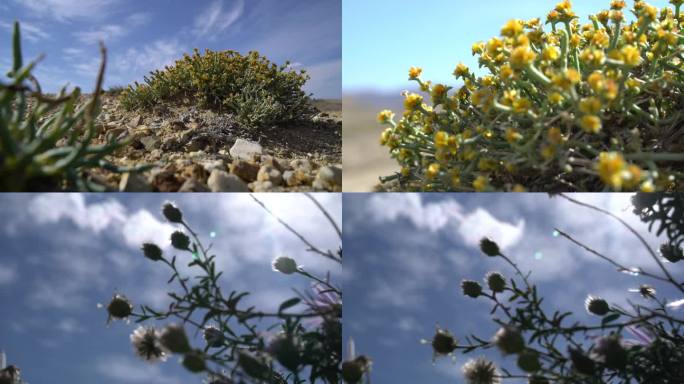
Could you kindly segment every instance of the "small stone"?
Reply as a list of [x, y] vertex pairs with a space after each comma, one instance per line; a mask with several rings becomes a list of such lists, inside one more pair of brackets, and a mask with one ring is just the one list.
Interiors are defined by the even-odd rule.
[[159, 146], [159, 141], [156, 136], [149, 135], [151, 136], [147, 136], [140, 138], [140, 141], [143, 145], [147, 151], [151, 151]]
[[300, 169], [306, 172], [310, 172], [312, 171], [312, 167], [311, 162], [307, 159], [295, 159], [290, 162], [290, 165], [293, 169], [298, 170]]
[[211, 192], [211, 190], [208, 186], [201, 182], [193, 178], [186, 180], [178, 191], [179, 192]]
[[325, 166], [320, 169], [315, 179], [313, 184], [314, 188], [323, 190], [334, 191], [341, 191], [342, 185], [342, 169], [337, 166]]
[[258, 181], [267, 181], [271, 182], [275, 186], [282, 184], [283, 180], [282, 174], [279, 170], [272, 166], [268, 165], [265, 165], [260, 168], [257, 178]]
[[181, 179], [176, 176], [174, 171], [170, 170], [163, 170], [155, 174], [153, 178], [153, 185], [161, 192], [175, 192], [179, 190], [185, 180]]
[[122, 175], [119, 185], [119, 192], [152, 192], [153, 190], [152, 186], [148, 183], [144, 177], [138, 173], [133, 173], [127, 172]]
[[128, 126], [132, 128], [135, 128], [142, 124], [143, 120], [143, 117], [140, 115], [138, 115], [129, 121]]
[[236, 175], [230, 174], [225, 171], [214, 169], [210, 175], [207, 182], [208, 186], [212, 192], [248, 192], [250, 191], [246, 183]]
[[203, 162], [202, 165], [204, 169], [208, 172], [212, 172], [215, 169], [224, 170], [226, 169], [224, 161], [222, 159], [218, 159], [216, 160], [212, 160]]
[[117, 141], [122, 139], [128, 132], [127, 128], [121, 127], [116, 127], [118, 128], [111, 129], [106, 132], [106, 140], [108, 141], [117, 140]]
[[295, 175], [295, 171], [288, 170], [283, 173], [283, 179], [286, 185], [290, 186], [291, 187], [296, 186], [300, 183]]
[[181, 130], [185, 130], [186, 128], [185, 123], [184, 125], [183, 121], [180, 121], [176, 120], [178, 121], [173, 121], [170, 123], [170, 127], [171, 129], [180, 131]]
[[242, 179], [246, 182], [252, 182], [256, 180], [260, 169], [259, 165], [243, 160], [235, 159], [230, 166], [230, 172], [236, 175]]
[[251, 160], [263, 153], [263, 149], [261, 145], [257, 143], [242, 139], [237, 139], [235, 143], [231, 148], [229, 152], [234, 159]]
[[269, 181], [256, 181], [250, 184], [250, 185], [254, 193], [255, 192], [270, 192], [274, 187], [274, 185]]
[[282, 173], [284, 170], [284, 168], [278, 160], [272, 156], [262, 156], [261, 159], [261, 164], [262, 166], [266, 165], [274, 167], [276, 169]]

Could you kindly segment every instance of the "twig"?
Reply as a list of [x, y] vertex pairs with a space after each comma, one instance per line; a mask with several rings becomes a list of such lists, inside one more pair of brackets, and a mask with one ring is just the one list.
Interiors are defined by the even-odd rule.
[[341, 241], [342, 239], [342, 233], [339, 227], [325, 208], [309, 193], [307, 193], [303, 194], [310, 199], [318, 208], [325, 216], [327, 218], [331, 225], [335, 230], [339, 237]]

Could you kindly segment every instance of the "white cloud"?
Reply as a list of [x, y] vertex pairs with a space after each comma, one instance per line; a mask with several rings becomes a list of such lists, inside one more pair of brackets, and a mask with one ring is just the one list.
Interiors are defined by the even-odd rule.
[[[35, 42], [42, 40], [48, 39], [50, 35], [37, 25], [22, 21], [20, 24], [20, 30], [22, 37], [30, 41]], [[14, 31], [14, 24], [8, 22], [0, 21], [0, 28], [10, 31]]]
[[84, 195], [80, 194], [44, 194], [37, 197], [30, 202], [28, 209], [29, 212], [38, 223], [54, 223], [64, 219], [69, 219], [81, 229], [89, 229], [96, 233], [98, 233], [106, 228], [112, 223], [125, 221], [125, 207], [118, 202], [113, 200], [108, 200], [101, 203], [86, 205]]
[[[342, 72], [342, 59], [336, 59], [306, 67], [307, 72], [311, 79], [305, 84], [305, 89], [311, 92], [316, 96], [321, 97], [338, 97], [341, 88]], [[290, 67], [300, 69], [293, 65]]]
[[149, 242], [155, 243], [161, 247], [167, 247], [169, 243], [170, 234], [175, 230], [175, 227], [167, 223], [160, 221], [147, 210], [141, 210], [129, 216], [122, 227], [122, 233], [126, 244], [133, 248], [139, 248], [142, 243]]
[[107, 43], [114, 41], [128, 34], [127, 29], [121, 25], [109, 24], [107, 25], [103, 25], [96, 29], [87, 31], [83, 31], [74, 33], [75, 38], [84, 44], [94, 44], [100, 41]]
[[82, 333], [84, 331], [82, 326], [76, 319], [70, 318], [64, 318], [59, 321], [56, 325], [57, 330], [61, 331], [68, 334], [78, 333]]
[[30, 9], [35, 13], [39, 15], [53, 18], [57, 20], [64, 21], [77, 18], [95, 18], [100, 19], [109, 13], [107, 10], [121, 0], [16, 0], [14, 1]]
[[0, 286], [10, 284], [16, 281], [17, 275], [16, 271], [17, 270], [12, 267], [5, 265], [0, 265]]
[[165, 40], [164, 39], [155, 41], [140, 48], [132, 47], [122, 54], [114, 56], [112, 68], [117, 68], [118, 72], [125, 73], [136, 72], [134, 73], [142, 72], [146, 73], [163, 67], [172, 63], [181, 58], [183, 53], [187, 51], [186, 48], [175, 39]]
[[458, 232], [466, 244], [474, 247], [479, 245], [480, 240], [484, 237], [489, 237], [496, 241], [501, 248], [504, 249], [511, 247], [519, 242], [525, 228], [525, 221], [521, 219], [514, 226], [513, 224], [497, 220], [492, 214], [483, 208], [478, 207], [474, 212], [461, 216], [461, 224], [458, 228]]
[[203, 12], [195, 18], [194, 27], [194, 33], [199, 37], [207, 37], [214, 38], [224, 32], [238, 20], [244, 11], [244, 0], [235, 0], [232, 7], [224, 11], [224, 4], [223, 0], [216, 0]]
[[152, 364], [126, 356], [118, 355], [112, 355], [114, 356], [102, 357], [97, 360], [94, 367], [97, 373], [109, 379], [122, 383], [137, 383], [160, 384], [179, 384], [182, 382], [177, 378], [167, 377], [162, 372], [160, 365]]

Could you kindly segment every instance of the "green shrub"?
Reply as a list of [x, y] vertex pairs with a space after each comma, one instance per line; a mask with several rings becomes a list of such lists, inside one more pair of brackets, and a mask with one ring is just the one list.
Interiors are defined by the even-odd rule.
[[94, 168], [104, 168], [111, 171], [133, 171], [133, 169], [120, 169], [104, 161], [104, 157], [121, 147], [122, 143], [114, 141], [98, 145], [91, 144], [96, 135], [95, 121], [100, 111], [100, 96], [106, 60], [106, 50], [101, 48], [103, 58], [94, 94], [88, 102], [79, 106], [80, 89], [76, 88], [70, 94], [63, 88], [56, 97], [50, 97], [42, 93], [39, 83], [31, 74], [38, 61], [34, 61], [24, 66], [22, 58], [19, 23], [15, 21], [13, 37], [13, 65], [6, 83], [0, 80], [0, 191], [26, 191], [63, 189], [92, 190], [103, 190], [102, 186], [88, 180], [83, 171]]
[[289, 122], [307, 117], [313, 112], [308, 96], [301, 88], [309, 78], [304, 71], [297, 72], [289, 69], [289, 63], [279, 66], [271, 62], [257, 52], [251, 52], [244, 56], [235, 51], [223, 51], [217, 52], [206, 49], [203, 56], [196, 48], [192, 56], [186, 54], [172, 66], [167, 66], [162, 70], [156, 70], [144, 78], [144, 84], [135, 83], [123, 92], [120, 99], [123, 106], [127, 109], [149, 108], [164, 101], [199, 103], [201, 107], [224, 111], [235, 114], [241, 123], [251, 126], [263, 126]]
[[546, 17], [551, 31], [545, 31], [540, 19], [510, 21], [501, 29], [501, 37], [473, 44], [472, 50], [489, 74], [477, 76], [461, 63], [456, 68], [453, 75], [464, 84], [452, 92], [452, 87], [421, 80], [421, 68], [411, 67], [408, 78], [416, 81], [432, 102], [428, 106], [422, 95], [406, 92], [405, 111], [397, 124], [391, 111], [382, 111], [378, 116], [379, 122], [389, 127], [382, 133], [381, 142], [402, 167], [401, 173], [386, 179], [399, 179], [406, 189], [478, 191], [506, 190], [523, 191], [575, 190], [580, 191], [613, 190], [682, 190], [682, 162], [684, 158], [683, 114], [684, 70], [682, 63], [684, 38], [679, 29], [684, 16], [680, 14], [681, 0], [670, 0], [674, 8], [658, 9], [640, 0], [634, 2], [635, 21], [627, 23], [623, 11], [625, 1], [613, 0], [609, 9], [592, 16], [590, 24], [580, 25], [569, 0], [558, 4]]

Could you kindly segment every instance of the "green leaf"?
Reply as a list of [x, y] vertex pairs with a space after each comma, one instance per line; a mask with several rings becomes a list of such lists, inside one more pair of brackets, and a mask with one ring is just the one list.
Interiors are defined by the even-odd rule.
[[281, 313], [286, 309], [290, 308], [300, 303], [301, 299], [296, 297], [288, 300], [287, 300], [280, 305], [279, 310], [278, 312]]
[[605, 325], [616, 320], [620, 317], [620, 314], [618, 313], [613, 313], [613, 314], [606, 316], [602, 319], [602, 325]]
[[13, 71], [16, 75], [23, 65], [23, 62], [21, 48], [20, 29], [19, 22], [15, 20], [14, 24], [13, 43]]

